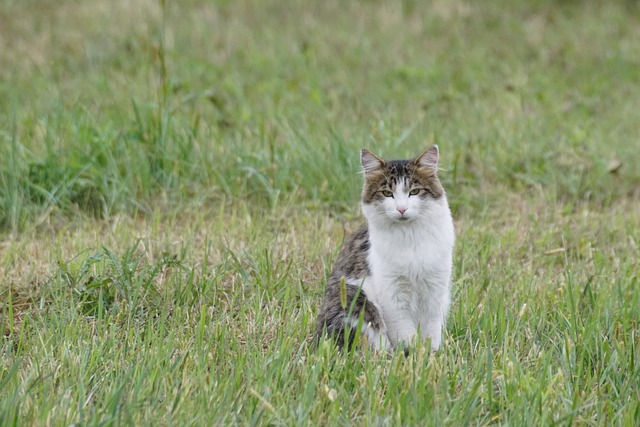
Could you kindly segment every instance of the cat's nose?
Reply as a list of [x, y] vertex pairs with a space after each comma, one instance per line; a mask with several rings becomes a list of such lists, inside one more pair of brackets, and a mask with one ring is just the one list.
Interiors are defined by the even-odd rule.
[[397, 211], [402, 215], [406, 212], [407, 208], [401, 207], [397, 207]]

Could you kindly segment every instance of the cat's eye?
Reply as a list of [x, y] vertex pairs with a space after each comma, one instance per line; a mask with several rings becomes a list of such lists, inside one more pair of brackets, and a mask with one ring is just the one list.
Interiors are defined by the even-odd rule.
[[416, 188], [414, 189], [412, 189], [409, 193], [410, 196], [414, 196], [419, 194], [420, 193], [420, 189]]
[[380, 192], [386, 197], [393, 197], [393, 192], [392, 192], [388, 190], [384, 190]]

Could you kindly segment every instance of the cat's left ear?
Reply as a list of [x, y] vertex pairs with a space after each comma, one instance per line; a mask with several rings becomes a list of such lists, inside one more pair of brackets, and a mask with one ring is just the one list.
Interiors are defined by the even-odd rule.
[[435, 172], [437, 172], [438, 166], [439, 154], [439, 150], [437, 145], [433, 145], [426, 150], [413, 161], [420, 166], [433, 170]]

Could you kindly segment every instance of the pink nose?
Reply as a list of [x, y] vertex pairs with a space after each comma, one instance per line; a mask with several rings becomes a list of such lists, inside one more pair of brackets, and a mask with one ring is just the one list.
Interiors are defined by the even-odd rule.
[[398, 207], [397, 210], [402, 215], [406, 212], [407, 208], [402, 208]]

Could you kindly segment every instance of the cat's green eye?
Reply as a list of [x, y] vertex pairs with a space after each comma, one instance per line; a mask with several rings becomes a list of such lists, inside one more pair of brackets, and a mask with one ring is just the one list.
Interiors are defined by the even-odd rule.
[[414, 196], [419, 194], [420, 193], [420, 189], [414, 188], [416, 189], [412, 189], [409, 193], [410, 196]]
[[393, 197], [393, 192], [392, 192], [388, 190], [384, 190], [380, 192], [386, 197]]

